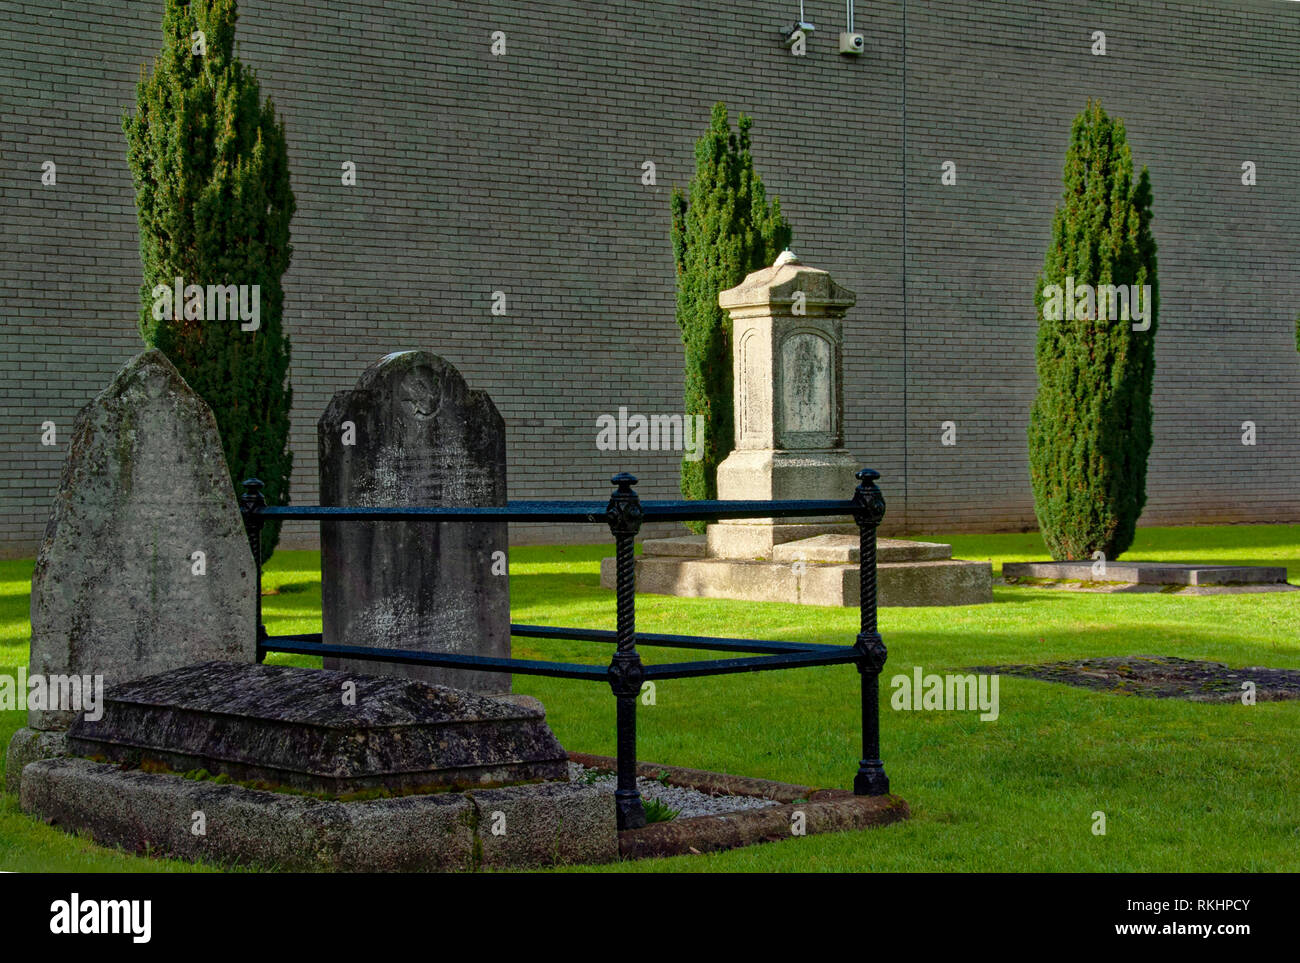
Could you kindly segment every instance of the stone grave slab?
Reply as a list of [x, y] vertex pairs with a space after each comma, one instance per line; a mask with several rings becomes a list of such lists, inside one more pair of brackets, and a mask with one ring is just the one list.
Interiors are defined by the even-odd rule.
[[1267, 585], [1287, 582], [1287, 569], [1281, 566], [1215, 565], [1106, 561], [1104, 574], [1094, 574], [1092, 560], [1069, 561], [1004, 563], [1002, 573], [1005, 579], [1026, 578], [1162, 585], [1198, 586], [1221, 585]]
[[566, 754], [547, 724], [539, 702], [497, 699], [396, 677], [373, 677], [337, 671], [211, 662], [175, 670], [111, 688], [106, 695], [102, 718], [93, 722], [82, 717], [69, 731], [68, 748], [71, 754], [133, 764], [156, 763], [180, 773], [203, 769], [238, 781], [261, 783], [336, 796], [372, 789], [406, 793], [461, 787], [484, 787], [567, 778]]
[[973, 667], [971, 671], [1012, 676], [1065, 684], [1110, 693], [1143, 697], [1182, 699], [1186, 701], [1241, 705], [1245, 689], [1249, 688], [1254, 702], [1300, 700], [1300, 670], [1255, 666], [1234, 668], [1222, 663], [1171, 656], [1134, 655], [1115, 657], [1101, 657], [1049, 663]]

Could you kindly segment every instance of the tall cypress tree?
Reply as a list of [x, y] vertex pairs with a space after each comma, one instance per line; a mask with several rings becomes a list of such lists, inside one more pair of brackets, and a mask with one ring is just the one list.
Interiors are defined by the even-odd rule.
[[[672, 235], [677, 281], [676, 317], [685, 349], [685, 414], [704, 416], [703, 456], [697, 461], [682, 459], [681, 492], [687, 500], [716, 499], [716, 469], [733, 447], [733, 380], [731, 323], [718, 304], [719, 293], [740, 283], [748, 273], [770, 265], [791, 240], [791, 228], [781, 213], [778, 197], [768, 204], [762, 180], [754, 169], [750, 145], [751, 118], [741, 114], [737, 132], [732, 131], [724, 103], [714, 104], [709, 130], [695, 143], [696, 171], [687, 195], [675, 188], [672, 195]], [[692, 523], [693, 530], [701, 531], [704, 523]]]
[[[142, 74], [137, 93], [137, 113], [122, 119], [135, 186], [143, 273], [139, 327], [145, 342], [161, 350], [214, 412], [234, 486], [254, 473], [266, 483], [266, 498], [275, 505], [287, 502], [292, 459], [287, 444], [292, 393], [288, 382], [289, 345], [282, 326], [283, 294], [281, 279], [290, 262], [289, 223], [296, 206], [289, 179], [285, 133], [269, 98], [263, 103], [257, 77], [234, 57], [236, 0], [166, 0], [163, 21], [164, 44], [147, 81]], [[158, 295], [180, 277], [185, 285], [258, 285], [258, 328], [246, 331], [238, 313], [221, 321], [213, 317], [211, 300], [163, 307]], [[263, 555], [269, 558], [278, 537], [279, 524], [268, 524], [263, 531]]]
[[[1036, 357], [1039, 389], [1031, 411], [1028, 433], [1030, 470], [1037, 517], [1044, 540], [1055, 559], [1086, 559], [1099, 550], [1112, 560], [1130, 547], [1146, 497], [1146, 464], [1152, 441], [1152, 388], [1158, 309], [1156, 242], [1151, 231], [1152, 190], [1145, 166], [1136, 181], [1124, 124], [1091, 101], [1074, 122], [1064, 169], [1064, 197], [1054, 216], [1053, 234], [1034, 296], [1039, 322]], [[1126, 319], [1112, 302], [1103, 313], [1101, 293], [1111, 286], [1151, 286], [1142, 321]]]

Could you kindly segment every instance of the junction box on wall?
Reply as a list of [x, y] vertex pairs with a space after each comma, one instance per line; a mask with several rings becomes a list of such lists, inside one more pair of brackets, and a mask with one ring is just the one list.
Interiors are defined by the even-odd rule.
[[853, 0], [846, 0], [847, 10], [847, 18], [846, 31], [839, 34], [839, 53], [858, 55], [863, 54], [865, 47], [865, 38], [863, 34], [854, 32], [854, 5]]

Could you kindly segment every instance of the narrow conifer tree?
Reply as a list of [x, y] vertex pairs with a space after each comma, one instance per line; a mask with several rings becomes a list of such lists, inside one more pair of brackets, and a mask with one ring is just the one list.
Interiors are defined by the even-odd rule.
[[[289, 225], [295, 206], [289, 178], [285, 133], [269, 98], [263, 103], [257, 77], [234, 57], [236, 0], [166, 0], [163, 18], [163, 46], [147, 81], [142, 68], [135, 115], [122, 119], [135, 186], [143, 275], [139, 329], [146, 343], [161, 350], [214, 412], [234, 486], [254, 473], [266, 483], [265, 495], [272, 504], [286, 504], [292, 461], [287, 444], [292, 393], [288, 383], [289, 345], [282, 326], [283, 294], [281, 279], [290, 262]], [[278, 524], [268, 524], [263, 531], [263, 555], [269, 558], [278, 537]], [[244, 285], [246, 312], [234, 311], [226, 292]], [[176, 278], [182, 278], [183, 303], [173, 305]], [[214, 298], [210, 285], [223, 288]]]
[[[791, 240], [791, 230], [774, 196], [769, 206], [762, 181], [754, 168], [750, 145], [751, 118], [741, 114], [737, 132], [732, 131], [724, 103], [714, 104], [709, 131], [695, 143], [696, 171], [687, 195], [675, 188], [672, 197], [672, 235], [677, 281], [676, 317], [685, 349], [685, 413], [688, 418], [702, 414], [704, 421], [703, 456], [697, 461], [682, 459], [681, 492], [687, 500], [716, 499], [716, 469], [733, 447], [733, 380], [731, 323], [717, 301], [719, 293], [738, 284], [748, 273], [770, 265]], [[701, 531], [704, 523], [692, 523], [693, 530]]]
[[1052, 238], [1036, 288], [1038, 394], [1032, 406], [1028, 432], [1029, 461], [1037, 518], [1047, 546], [1054, 559], [1088, 559], [1098, 552], [1113, 560], [1131, 546], [1146, 497], [1146, 464], [1152, 441], [1152, 388], [1159, 303], [1155, 241], [1151, 229], [1152, 190], [1146, 167], [1137, 179], [1124, 125], [1091, 101], [1074, 122], [1064, 169], [1064, 197], [1055, 214]]

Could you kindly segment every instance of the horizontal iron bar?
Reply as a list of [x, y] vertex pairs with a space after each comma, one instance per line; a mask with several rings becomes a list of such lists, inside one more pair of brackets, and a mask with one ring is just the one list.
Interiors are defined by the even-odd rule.
[[861, 509], [851, 501], [845, 500], [705, 500], [699, 501], [644, 501], [640, 503], [646, 521], [679, 521], [727, 518], [793, 517], [833, 515], [850, 516]]
[[[321, 655], [405, 664], [412, 664], [568, 678], [608, 681], [607, 667], [570, 663], [458, 655], [425, 651], [330, 645], [305, 640], [320, 635], [270, 637], [262, 640], [262, 651], [292, 654]], [[807, 666], [855, 663], [861, 655], [854, 646], [819, 645], [813, 650], [807, 649], [746, 658], [659, 664], [644, 667], [646, 678], [687, 678]]]
[[838, 652], [818, 651], [722, 660], [704, 660], [696, 662], [649, 665], [644, 667], [645, 677], [649, 679], [664, 678], [688, 678], [809, 666], [844, 664], [857, 662], [862, 655], [854, 646], [833, 646]]
[[265, 517], [339, 521], [360, 520], [393, 521], [510, 521], [536, 520], [563, 522], [584, 522], [607, 523], [606, 502], [581, 502], [545, 501], [541, 502], [512, 502], [505, 506], [455, 507], [414, 506], [404, 507], [324, 506], [268, 506], [252, 509], [253, 514]]
[[405, 664], [439, 666], [443, 667], [601, 681], [608, 681], [608, 667], [568, 663], [458, 655], [423, 651], [322, 644], [313, 642], [295, 641], [293, 637], [269, 637], [261, 641], [260, 649], [269, 652], [329, 656]]
[[[513, 501], [504, 506], [459, 507], [269, 506], [257, 507], [246, 511], [258, 517], [340, 521], [362, 520], [389, 521], [525, 521], [607, 523], [606, 502], [588, 501]], [[860, 509], [850, 500], [783, 500], [769, 501], [713, 500], [709, 501], [641, 501], [640, 506], [645, 520], [664, 521], [704, 520], [718, 518], [801, 517], [835, 515], [850, 516]]]
[[[803, 643], [732, 638], [639, 633], [635, 633], [635, 645], [666, 646], [689, 649], [748, 652], [785, 653], [820, 651], [842, 651], [843, 646], [818, 643]], [[550, 639], [616, 643], [617, 633], [611, 630], [564, 628], [560, 627], [511, 624], [511, 636]]]
[[[673, 647], [689, 649], [779, 654], [828, 651], [841, 652], [845, 646], [821, 643], [803, 643], [718, 637], [706, 637], [642, 633], [637, 633], [635, 639], [636, 645]], [[610, 630], [571, 628], [517, 624], [512, 623], [510, 629], [513, 637], [617, 643], [617, 632]], [[274, 637], [277, 642], [300, 642], [323, 643], [322, 633], [305, 633]]]

